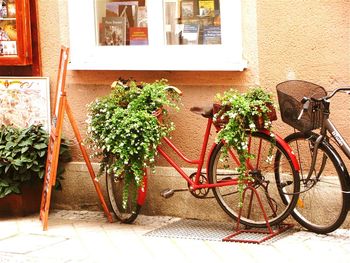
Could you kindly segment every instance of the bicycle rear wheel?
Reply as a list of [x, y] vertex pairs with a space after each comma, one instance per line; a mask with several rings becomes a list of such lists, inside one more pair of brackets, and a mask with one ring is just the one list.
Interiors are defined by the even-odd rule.
[[290, 145], [298, 160], [300, 165], [300, 192], [297, 204], [292, 214], [298, 223], [307, 229], [316, 233], [325, 234], [333, 231], [340, 227], [346, 218], [348, 210], [346, 205], [345, 182], [342, 169], [346, 169], [340, 157], [332, 146], [327, 143], [321, 143], [318, 149], [315, 168], [310, 179], [307, 178], [310, 168], [314, 142], [317, 138], [317, 134], [297, 132], [286, 137], [285, 141]]
[[[128, 189], [125, 189], [125, 181], [124, 176], [115, 176], [115, 174], [111, 172], [106, 171], [106, 182], [108, 197], [111, 207], [117, 219], [123, 223], [132, 223], [137, 217], [141, 209], [141, 205], [136, 202], [137, 198], [138, 190], [136, 187], [135, 181], [131, 181], [128, 186]], [[123, 191], [126, 190], [129, 192], [128, 198], [125, 205], [123, 203]]]
[[[263, 208], [265, 212], [270, 225], [275, 225], [280, 223], [288, 216], [295, 205], [297, 200], [297, 196], [292, 194], [299, 191], [299, 176], [294, 166], [285, 149], [273, 138], [261, 132], [249, 134], [249, 141], [250, 153], [255, 156], [249, 160], [249, 172], [253, 179], [252, 187], [257, 191], [262, 203]], [[251, 189], [247, 188], [245, 192], [245, 199], [241, 208], [240, 207], [241, 195], [237, 185], [232, 185], [228, 186], [216, 187], [213, 190], [214, 195], [221, 208], [232, 218], [237, 220], [241, 209], [240, 223], [252, 227], [266, 227], [266, 223], [263, 212], [258, 202], [258, 199]], [[228, 150], [234, 153], [225, 156], [223, 143], [219, 143], [215, 147], [210, 157], [209, 166], [209, 183], [216, 183], [239, 178], [239, 173], [236, 171], [239, 166], [238, 161], [233, 157], [238, 155], [233, 149]], [[281, 190], [282, 188], [285, 194], [290, 194], [291, 198], [282, 200], [280, 196]], [[279, 183], [275, 182], [275, 172], [279, 170], [281, 177]], [[274, 157], [278, 151], [280, 153], [280, 157], [277, 163]]]

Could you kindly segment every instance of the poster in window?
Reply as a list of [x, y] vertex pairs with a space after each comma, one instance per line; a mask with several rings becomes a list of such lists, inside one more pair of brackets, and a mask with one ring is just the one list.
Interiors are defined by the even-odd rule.
[[139, 8], [138, 6], [137, 19], [137, 27], [148, 27], [148, 23], [147, 8], [144, 6], [140, 6]]
[[193, 45], [198, 44], [199, 36], [199, 24], [184, 24], [183, 32], [182, 35], [183, 39], [183, 43], [181, 44], [189, 45]]
[[193, 17], [194, 15], [194, 2], [192, 1], [182, 1], [181, 4], [181, 17], [184, 18]]
[[126, 24], [128, 28], [131, 27], [136, 27], [137, 23], [138, 1], [126, 1], [124, 2], [114, 2], [106, 3], [106, 16], [109, 17], [117, 16], [118, 17], [125, 17], [126, 19]]
[[126, 44], [126, 18], [124, 17], [106, 17], [102, 18], [102, 30], [99, 32], [104, 36], [102, 40], [102, 45], [113, 46], [127, 45]]
[[5, 19], [7, 20], [0, 20], [0, 40], [6, 41], [9, 40], [15, 41], [17, 40], [17, 36], [16, 21], [14, 20], [9, 20]]
[[130, 45], [148, 45], [148, 28], [146, 27], [131, 27], [130, 30], [129, 35], [130, 33]]
[[199, 15], [202, 16], [214, 16], [215, 4], [214, 0], [199, 0]]
[[204, 26], [203, 33], [203, 44], [209, 45], [214, 44], [221, 44], [221, 27], [219, 26]]

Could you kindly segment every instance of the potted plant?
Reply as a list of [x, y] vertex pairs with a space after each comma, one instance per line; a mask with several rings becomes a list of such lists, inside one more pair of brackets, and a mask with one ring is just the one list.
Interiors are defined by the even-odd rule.
[[[12, 126], [1, 125], [0, 130], [0, 211], [9, 211], [15, 214], [27, 214], [39, 209], [43, 176], [44, 178], [48, 141], [48, 133], [43, 129], [41, 125], [33, 125], [27, 128], [19, 128]], [[64, 161], [68, 161], [70, 157], [67, 143], [62, 139], [60, 151], [60, 163]], [[60, 165], [58, 174], [62, 174], [64, 169], [62, 165]], [[61, 187], [58, 179], [57, 181], [57, 188]]]
[[240, 93], [236, 90], [231, 89], [223, 94], [217, 94], [217, 99], [220, 103], [214, 106], [214, 124], [218, 127], [219, 131], [216, 138], [217, 142], [221, 141], [225, 141], [225, 149], [232, 147], [235, 149], [239, 157], [240, 165], [238, 169], [239, 174], [238, 181], [238, 189], [242, 196], [245, 185], [243, 182], [251, 180], [251, 176], [247, 172], [246, 161], [252, 157], [248, 149], [248, 135], [247, 131], [253, 132], [263, 128], [271, 130], [271, 121], [276, 120], [277, 118], [272, 94], [260, 87], [254, 87], [244, 93]]
[[[130, 191], [129, 187], [131, 183], [136, 185], [136, 189], [142, 186], [145, 167], [154, 167], [157, 146], [160, 144], [161, 139], [174, 129], [174, 124], [167, 119], [168, 112], [168, 108], [178, 108], [177, 104], [179, 96], [168, 88], [167, 80], [162, 80], [151, 83], [138, 83], [132, 80], [120, 80], [114, 82], [111, 86], [111, 92], [107, 95], [91, 103], [88, 107], [88, 142], [89, 146], [94, 152], [93, 157], [101, 156], [100, 175], [106, 168], [109, 173], [113, 173], [117, 177], [124, 178], [123, 202], [125, 206]], [[137, 195], [134, 190], [133, 194]]]

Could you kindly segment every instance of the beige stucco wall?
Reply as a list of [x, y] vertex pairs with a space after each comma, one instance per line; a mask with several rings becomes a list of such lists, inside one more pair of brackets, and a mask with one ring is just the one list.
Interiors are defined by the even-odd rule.
[[[273, 88], [280, 82], [287, 79], [304, 79], [318, 84], [329, 90], [342, 86], [349, 86], [350, 80], [350, 1], [335, 0], [295, 1], [278, 1], [258, 0], [257, 5], [259, 64], [260, 82], [262, 86]], [[350, 131], [345, 130], [348, 122], [347, 118], [349, 107], [347, 96], [338, 96], [333, 103], [338, 109], [333, 108], [333, 116], [337, 115], [336, 122], [349, 139]]]
[[[107, 93], [111, 82], [120, 77], [126, 78], [131, 77], [144, 81], [151, 81], [162, 78], [167, 78], [171, 84], [178, 86], [184, 92], [182, 112], [172, 115], [177, 128], [174, 134], [175, 142], [191, 157], [195, 158], [200, 146], [200, 142], [205, 121], [201, 118], [190, 113], [188, 109], [195, 103], [200, 106], [211, 103], [215, 95], [231, 87], [235, 87], [242, 90], [246, 87], [254, 85], [260, 85], [274, 91], [276, 84], [285, 80], [297, 78], [315, 82], [330, 89], [350, 83], [350, 0], [296, 0], [292, 1], [282, 0], [242, 0], [243, 29], [243, 40], [244, 56], [248, 61], [248, 69], [242, 72], [181, 72], [159, 71], [68, 71], [67, 79], [68, 99], [79, 125], [80, 130], [84, 135], [85, 129], [86, 104], [90, 102], [96, 97]], [[38, 0], [43, 69], [43, 75], [50, 77], [51, 83], [55, 83], [57, 71], [60, 44], [69, 45], [67, 7], [67, 0]], [[81, 191], [82, 197], [95, 195], [87, 174], [78, 176], [73, 167], [67, 176], [63, 186], [65, 190], [55, 196], [56, 206], [74, 207], [85, 201], [91, 203], [91, 198], [69, 198], [71, 193]], [[336, 121], [344, 131], [347, 126], [347, 119], [349, 107], [344, 98], [336, 104], [343, 106], [334, 112], [338, 115]], [[279, 120], [276, 124], [276, 129], [285, 136], [290, 130]], [[73, 137], [68, 121], [66, 121], [64, 132], [67, 137]], [[148, 203], [148, 213], [163, 213], [160, 210]], [[75, 161], [80, 162], [82, 158], [74, 146]], [[178, 197], [181, 202], [187, 202], [189, 195]], [[185, 214], [190, 217], [202, 216], [200, 211], [196, 214]], [[99, 203], [96, 198], [94, 204], [87, 205], [91, 207]], [[158, 190], [162, 187], [155, 184], [154, 187]], [[177, 179], [169, 178], [171, 183]], [[159, 165], [165, 165], [160, 160]], [[190, 206], [196, 208], [196, 203]], [[73, 200], [80, 200], [78, 204]]]

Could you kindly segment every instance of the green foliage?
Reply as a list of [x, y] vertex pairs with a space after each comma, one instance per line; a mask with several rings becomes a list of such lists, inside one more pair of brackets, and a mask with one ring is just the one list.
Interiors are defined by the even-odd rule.
[[246, 162], [248, 159], [253, 157], [248, 151], [248, 146], [247, 129], [252, 132], [257, 131], [256, 122], [259, 118], [263, 118], [263, 127], [269, 130], [271, 129], [270, 113], [272, 108], [268, 106], [274, 105], [274, 102], [270, 93], [259, 87], [251, 88], [245, 93], [240, 93], [236, 90], [231, 89], [222, 95], [218, 94], [217, 99], [219, 100], [223, 110], [219, 111], [214, 117], [214, 123], [219, 118], [224, 119], [224, 118], [228, 119], [228, 123], [218, 132], [217, 141], [225, 141], [225, 148], [226, 150], [231, 147], [235, 149], [239, 157], [240, 165], [238, 172], [240, 173], [238, 186], [241, 193], [243, 192], [245, 184], [243, 182], [251, 179], [250, 175], [247, 172]]
[[[88, 142], [90, 147], [94, 152], [94, 156], [101, 156], [102, 158], [100, 169], [100, 174], [106, 169], [117, 177], [123, 177], [125, 181], [124, 200], [126, 200], [128, 195], [127, 189], [131, 181], [135, 180], [137, 186], [142, 186], [144, 170], [147, 166], [154, 167], [156, 149], [160, 142], [161, 138], [169, 134], [174, 128], [173, 123], [169, 122], [167, 118], [168, 112], [165, 106], [177, 109], [178, 95], [170, 89], [167, 89], [168, 85], [166, 80], [157, 81], [153, 83], [143, 83], [139, 85], [134, 81], [130, 81], [124, 82], [120, 80], [113, 83], [111, 93], [106, 96], [99, 99], [88, 105]], [[154, 113], [159, 108], [162, 112], [162, 120], [160, 123]], [[110, 162], [111, 156], [116, 157], [114, 162]]]
[[[11, 126], [3, 126], [0, 127], [0, 198], [1, 198], [11, 193], [20, 193], [20, 185], [25, 182], [33, 181], [44, 177], [47, 152], [48, 137], [48, 133], [43, 129], [41, 125], [34, 125], [27, 128], [18, 128]], [[70, 160], [70, 155], [68, 149], [68, 145], [62, 140], [59, 159], [60, 163]], [[63, 173], [63, 167], [59, 166], [58, 174]], [[58, 179], [58, 186], [60, 186]]]

